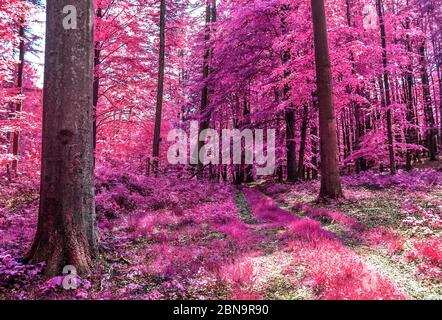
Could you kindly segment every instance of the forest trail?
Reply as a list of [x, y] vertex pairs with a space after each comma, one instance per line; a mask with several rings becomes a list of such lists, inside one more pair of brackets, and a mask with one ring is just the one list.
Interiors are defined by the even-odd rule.
[[[332, 233], [336, 238], [344, 246], [353, 252], [362, 262], [367, 268], [377, 273], [382, 277], [386, 279], [407, 296], [411, 299], [441, 299], [442, 286], [416, 278], [413, 268], [405, 263], [399, 261], [395, 261], [381, 251], [371, 247], [368, 243], [361, 241], [360, 234], [356, 233], [360, 230], [349, 230], [344, 226], [338, 223], [326, 224], [323, 220], [317, 219], [321, 222], [320, 231], [326, 233]], [[302, 219], [312, 219], [305, 216], [301, 208], [293, 208], [287, 203], [278, 199], [274, 199], [262, 192], [255, 189], [247, 189], [244, 193], [247, 199], [253, 204], [251, 206], [255, 216], [258, 220], [263, 220], [268, 222], [268, 218], [273, 216], [274, 222], [284, 222], [288, 223]], [[263, 199], [258, 201], [258, 198]]]
[[[321, 292], [319, 287], [304, 284], [311, 283], [310, 279], [322, 275], [326, 278], [320, 280], [332, 287], [331, 282], [344, 278], [353, 285], [346, 284], [345, 294], [354, 297], [364, 292], [372, 299], [399, 298], [402, 294], [402, 298], [420, 299], [424, 298], [435, 299], [439, 297], [438, 293], [431, 290], [404, 268], [367, 246], [354, 247], [348, 239], [341, 238], [340, 232], [335, 232], [320, 223], [309, 218], [300, 216], [282, 207], [272, 198], [254, 189], [249, 188], [241, 190], [249, 207], [250, 215], [245, 220], [255, 224], [254, 230], [266, 237], [261, 246], [266, 255], [254, 261], [260, 261], [260, 267], [265, 264], [272, 265], [270, 273], [278, 288], [288, 290], [283, 295], [304, 299], [311, 299], [315, 294], [320, 298], [340, 298], [342, 288], [336, 288], [335, 292]], [[290, 287], [284, 279], [290, 268], [294, 270], [299, 286], [291, 280], [293, 292], [290, 292]], [[295, 248], [309, 248], [312, 244], [316, 249], [317, 256], [297, 252]], [[331, 254], [340, 257], [341, 262], [329, 261], [325, 257]], [[393, 296], [385, 296], [381, 288], [388, 286]], [[290, 254], [290, 243], [285, 240], [297, 241], [292, 254]], [[277, 265], [278, 260], [283, 263], [282, 267]], [[347, 289], [351, 287], [354, 291], [349, 293]], [[304, 288], [301, 292], [297, 288]], [[285, 255], [285, 260], [280, 258]], [[354, 267], [355, 273], [351, 273]]]

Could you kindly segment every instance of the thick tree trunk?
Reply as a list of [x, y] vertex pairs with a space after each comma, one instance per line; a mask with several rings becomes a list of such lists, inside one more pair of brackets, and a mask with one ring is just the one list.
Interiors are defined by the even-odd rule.
[[343, 196], [340, 178], [337, 148], [337, 134], [336, 119], [333, 100], [333, 94], [332, 75], [329, 52], [327, 29], [324, 2], [324, 0], [312, 0], [312, 13], [314, 33], [315, 51], [316, 71], [318, 91], [320, 138], [321, 176], [321, 188], [319, 196], [319, 200], [336, 199]]
[[[43, 136], [40, 202], [37, 232], [27, 259], [33, 262], [46, 262], [46, 276], [53, 276], [60, 272], [65, 265], [73, 265], [80, 274], [89, 273], [93, 256], [97, 253], [97, 235], [96, 231], [93, 168], [93, 106], [92, 95], [93, 73], [93, 39], [94, 13], [92, 0], [59, 0], [47, 2], [46, 48], [43, 99]], [[62, 22], [63, 17], [61, 13], [65, 5], [75, 5], [78, 16], [78, 29], [64, 30]]]
[[160, 142], [161, 126], [162, 116], [163, 98], [164, 82], [165, 60], [165, 54], [166, 36], [165, 32], [166, 26], [166, 0], [161, 0], [160, 5], [160, 33], [159, 56], [158, 73], [157, 94], [156, 105], [155, 126], [154, 130], [153, 153], [153, 168], [156, 175], [158, 172], [159, 163], [158, 158], [160, 154]]
[[387, 69], [388, 65], [387, 53], [386, 32], [385, 30], [383, 4], [381, 0], [377, 0], [377, 7], [379, 19], [380, 31], [381, 35], [382, 53], [382, 59], [384, 70], [383, 77], [385, 97], [386, 118], [387, 130], [388, 147], [389, 153], [390, 171], [391, 175], [397, 174], [396, 173], [395, 155], [394, 148], [394, 138], [392, 126], [392, 112], [390, 108], [391, 104], [390, 86], [389, 81], [389, 77]]
[[[19, 46], [19, 60], [17, 76], [17, 87], [19, 91], [19, 94], [23, 94], [24, 90], [23, 89], [24, 63], [25, 55], [25, 48], [24, 44], [25, 30], [23, 23], [24, 23], [22, 20], [19, 30], [20, 43]], [[15, 131], [13, 135], [12, 151], [14, 156], [16, 157], [12, 162], [12, 171], [14, 175], [17, 175], [18, 167], [19, 145], [19, 139], [20, 135], [19, 131]], [[18, 100], [15, 111], [16, 117], [22, 110], [22, 100]]]

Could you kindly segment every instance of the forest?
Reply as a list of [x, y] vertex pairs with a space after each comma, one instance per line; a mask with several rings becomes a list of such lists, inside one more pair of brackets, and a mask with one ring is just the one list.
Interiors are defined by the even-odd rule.
[[442, 0], [0, 0], [0, 300], [442, 300]]

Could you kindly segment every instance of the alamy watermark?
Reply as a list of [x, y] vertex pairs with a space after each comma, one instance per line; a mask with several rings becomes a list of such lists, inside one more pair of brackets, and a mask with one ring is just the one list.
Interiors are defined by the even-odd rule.
[[75, 6], [73, 5], [65, 5], [63, 9], [63, 14], [67, 14], [66, 15], [63, 19], [62, 24], [64, 29], [67, 30], [73, 30], [77, 29], [77, 10]]
[[364, 29], [369, 30], [373, 30], [377, 29], [378, 17], [375, 6], [371, 4], [366, 4], [363, 8], [362, 12], [364, 17], [363, 20], [363, 25]]
[[[245, 129], [241, 130], [237, 129], [223, 129], [220, 136], [219, 131], [212, 129], [206, 129], [199, 132], [199, 123], [193, 120], [190, 124], [190, 138], [183, 129], [174, 129], [170, 131], [167, 138], [168, 142], [174, 143], [169, 148], [167, 154], [168, 162], [173, 165], [181, 164], [185, 165], [202, 163], [201, 164], [205, 165], [211, 164], [215, 165], [220, 164], [227, 165], [234, 164], [238, 165], [243, 164], [249, 165], [256, 164], [256, 174], [259, 176], [272, 175], [275, 170], [275, 129]], [[200, 148], [199, 146], [200, 142], [205, 144]]]
[[78, 287], [78, 282], [77, 271], [75, 267], [71, 265], [68, 265], [63, 268], [63, 275], [64, 275], [62, 283], [63, 289], [68, 290], [76, 290]]

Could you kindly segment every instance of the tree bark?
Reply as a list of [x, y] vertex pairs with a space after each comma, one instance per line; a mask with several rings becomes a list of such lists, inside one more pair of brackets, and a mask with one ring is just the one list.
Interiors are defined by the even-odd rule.
[[[207, 112], [207, 108], [209, 103], [209, 88], [206, 82], [203, 88], [201, 94], [200, 114], [201, 116], [199, 128], [199, 133], [209, 128], [210, 116]], [[216, 21], [216, 7], [212, 8], [212, 5], [216, 5], [216, 2], [211, 0], [207, 0], [206, 5], [206, 31], [205, 38], [206, 46], [208, 46], [207, 42], [210, 40], [211, 27], [210, 24], [212, 20]], [[211, 53], [211, 49], [207, 47], [204, 55], [203, 68], [203, 78], [205, 82], [209, 76], [210, 70], [209, 61]], [[204, 141], [199, 141], [198, 146], [198, 177], [200, 178], [204, 176], [204, 167], [202, 163], [199, 158], [199, 152], [204, 145]]]
[[377, 7], [379, 19], [380, 31], [381, 35], [382, 53], [382, 59], [384, 71], [383, 74], [384, 89], [385, 95], [386, 120], [387, 128], [387, 134], [389, 155], [390, 169], [391, 176], [392, 175], [396, 174], [395, 154], [394, 149], [394, 138], [392, 126], [392, 113], [390, 108], [391, 104], [390, 86], [389, 81], [389, 77], [387, 69], [388, 65], [387, 52], [386, 33], [385, 28], [384, 17], [383, 4], [381, 0], [377, 0]]
[[[96, 40], [94, 48], [94, 70], [93, 93], [93, 136], [94, 156], [94, 160], [95, 158], [95, 154], [97, 142], [97, 109], [99, 97], [100, 80], [99, 73], [99, 67], [101, 63], [101, 43]], [[99, 18], [103, 18], [102, 8], [97, 8], [96, 17]], [[95, 164], [95, 159], [93, 163]]]
[[343, 197], [343, 195], [340, 178], [337, 148], [337, 135], [336, 118], [333, 100], [333, 95], [332, 74], [330, 60], [324, 0], [311, 0], [314, 35], [315, 51], [316, 71], [318, 92], [320, 144], [321, 172], [321, 187], [319, 196], [319, 200], [335, 199]]
[[[46, 25], [46, 45], [43, 102], [43, 136], [40, 201], [37, 230], [34, 241], [26, 259], [32, 262], [46, 262], [45, 272], [47, 276], [53, 276], [59, 273], [65, 265], [73, 265], [79, 274], [89, 273], [93, 258], [97, 252], [97, 234], [96, 230], [93, 169], [93, 108], [92, 93], [93, 75], [94, 13], [92, 0], [59, 0], [47, 2]], [[62, 10], [65, 5], [73, 5], [77, 8], [78, 29], [64, 30], [62, 22], [63, 17]]]
[[296, 153], [295, 130], [294, 124], [295, 120], [295, 112], [293, 108], [285, 110], [286, 134], [286, 146], [287, 168], [287, 182], [295, 182], [298, 180], [298, 176], [296, 160]]
[[423, 90], [424, 106], [425, 118], [427, 127], [426, 131], [426, 146], [428, 149], [431, 161], [436, 161], [437, 145], [437, 137], [435, 125], [435, 122], [432, 105], [432, 101], [430, 87], [429, 77], [427, 69], [427, 64], [425, 54], [425, 45], [426, 44], [422, 43], [419, 48], [421, 70], [422, 92]]
[[[24, 90], [23, 89], [24, 65], [25, 53], [24, 39], [25, 35], [24, 21], [22, 20], [20, 21], [19, 34], [20, 39], [19, 48], [19, 60], [17, 76], [17, 87], [19, 91], [19, 94], [23, 94]], [[12, 146], [13, 156], [16, 157], [12, 162], [12, 171], [14, 175], [17, 175], [18, 167], [19, 145], [20, 131], [16, 130], [13, 135], [13, 141]], [[17, 116], [22, 110], [22, 101], [21, 99], [16, 103], [15, 115]]]
[[304, 161], [305, 155], [306, 142], [308, 126], [308, 106], [306, 103], [303, 108], [302, 122], [301, 129], [301, 138], [299, 154], [298, 173], [298, 177], [301, 177], [301, 179], [305, 179]]
[[440, 137], [439, 142], [441, 146], [442, 144], [442, 71], [441, 67], [440, 62], [437, 62], [437, 70], [439, 94], [439, 106], [440, 120], [439, 127]]
[[159, 162], [158, 158], [160, 154], [160, 142], [161, 128], [162, 114], [163, 100], [164, 82], [165, 60], [165, 52], [166, 36], [165, 32], [166, 24], [166, 0], [161, 0], [160, 5], [160, 34], [159, 55], [158, 74], [157, 95], [156, 104], [155, 127], [154, 131], [153, 154], [153, 169], [156, 175], [158, 172]]
[[[298, 170], [296, 158], [295, 123], [295, 110], [293, 105], [290, 101], [291, 97], [291, 89], [290, 84], [286, 82], [283, 88], [283, 97], [284, 101], [289, 102], [289, 107], [285, 107], [286, 136], [286, 153], [287, 175], [287, 182], [294, 182], [298, 181]], [[290, 7], [287, 3], [280, 6], [281, 14], [281, 33], [284, 34], [288, 33], [286, 19]], [[281, 63], [285, 67], [284, 76], [285, 80], [290, 77], [290, 72], [288, 64], [290, 63], [291, 55], [289, 48], [282, 53]]]

